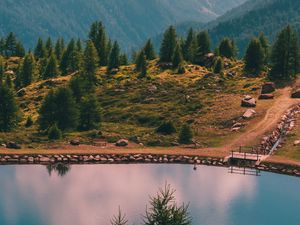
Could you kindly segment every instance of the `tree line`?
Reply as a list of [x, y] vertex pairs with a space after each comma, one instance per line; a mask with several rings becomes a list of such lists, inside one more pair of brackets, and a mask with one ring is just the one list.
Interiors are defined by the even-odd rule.
[[[17, 126], [20, 116], [15, 96], [15, 91], [28, 86], [35, 81], [73, 74], [71, 79], [67, 86], [51, 91], [45, 98], [39, 112], [39, 129], [54, 133], [53, 137], [59, 137], [61, 131], [95, 129], [100, 126], [101, 118], [101, 109], [95, 91], [97, 84], [97, 67], [106, 66], [108, 74], [113, 75], [121, 65], [128, 65], [128, 59], [126, 54], [122, 54], [117, 41], [113, 42], [108, 36], [102, 23], [96, 22], [91, 26], [87, 41], [71, 39], [66, 46], [63, 38], [58, 39], [54, 45], [50, 37], [44, 42], [40, 37], [33, 51], [26, 52], [22, 44], [13, 33], [8, 34], [6, 38], [1, 38], [0, 52], [2, 56], [0, 58], [0, 131], [9, 131]], [[190, 28], [185, 38], [177, 36], [175, 27], [171, 26], [165, 31], [158, 56], [152, 43], [149, 39], [141, 49], [133, 54], [132, 59], [140, 79], [147, 77], [148, 64], [150, 60], [158, 59], [158, 65], [175, 70], [179, 73], [184, 73], [186, 63], [208, 66], [206, 62], [208, 54], [213, 54], [213, 64], [208, 68], [219, 75], [224, 71], [224, 58], [235, 59], [238, 51], [233, 40], [225, 37], [213, 51], [208, 31], [197, 32]], [[262, 71], [267, 71], [270, 80], [285, 80], [294, 79], [299, 71], [299, 46], [297, 34], [291, 26], [286, 26], [278, 35], [274, 43], [270, 45], [265, 35], [261, 34], [250, 41], [244, 58], [245, 64], [244, 72], [259, 76]], [[14, 56], [23, 58], [19, 63], [15, 78], [5, 75], [6, 68], [5, 59]], [[26, 124], [32, 124], [32, 118], [28, 116]]]

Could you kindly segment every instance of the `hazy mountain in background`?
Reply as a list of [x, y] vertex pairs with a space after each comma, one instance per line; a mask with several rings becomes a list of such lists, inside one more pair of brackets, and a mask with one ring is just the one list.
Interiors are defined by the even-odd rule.
[[50, 36], [54, 38], [61, 36], [66, 38], [75, 37], [85, 37], [91, 23], [97, 20], [103, 21], [109, 33], [113, 39], [118, 39], [123, 47], [128, 50], [135, 46], [140, 45], [146, 39], [159, 33], [167, 26], [173, 24], [179, 24], [183, 22], [192, 21], [205, 23], [214, 19], [223, 14], [227, 11], [245, 2], [247, 0], [62, 0], [0, 0], [0, 36], [6, 34], [11, 31], [15, 32], [28, 47], [32, 47], [36, 41], [38, 36], [46, 37]]

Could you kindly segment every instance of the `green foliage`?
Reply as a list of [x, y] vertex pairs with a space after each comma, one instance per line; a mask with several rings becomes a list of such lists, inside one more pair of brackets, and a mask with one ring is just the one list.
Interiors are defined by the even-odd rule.
[[299, 47], [297, 33], [293, 30], [291, 26], [288, 26], [279, 33], [275, 42], [272, 49], [271, 60], [271, 67], [270, 78], [274, 80], [286, 80], [295, 79], [296, 75], [299, 70]]
[[18, 124], [19, 118], [19, 109], [12, 89], [8, 87], [5, 83], [1, 83], [3, 84], [0, 84], [0, 131], [5, 132], [10, 131], [15, 128]]
[[128, 65], [128, 59], [126, 54], [121, 54], [120, 57], [120, 64], [121, 66]]
[[179, 207], [175, 201], [175, 190], [171, 189], [170, 185], [166, 185], [164, 189], [160, 189], [158, 194], [154, 197], [150, 197], [150, 207], [146, 211], [143, 222], [143, 225], [181, 225], [191, 225], [191, 219], [188, 210], [188, 205], [180, 205]]
[[120, 207], [118, 213], [118, 214], [114, 216], [113, 217], [111, 220], [111, 225], [128, 225], [128, 220], [126, 219], [126, 215], [122, 213]]
[[99, 128], [102, 116], [101, 115], [101, 109], [100, 105], [97, 100], [96, 96], [92, 95], [91, 95], [84, 98], [83, 99], [80, 104], [80, 124], [79, 126], [80, 130], [84, 130], [85, 131]]
[[262, 49], [263, 47], [264, 57], [264, 64], [268, 64], [270, 55], [270, 51], [269, 53], [270, 49], [269, 42], [266, 36], [262, 33], [260, 33], [259, 38], [258, 38], [260, 42]]
[[197, 49], [197, 42], [196, 35], [193, 29], [191, 27], [188, 32], [186, 40], [184, 41], [183, 50], [183, 56], [185, 60], [189, 62], [193, 62], [195, 57], [195, 53]]
[[22, 57], [26, 56], [25, 55], [25, 49], [23, 45], [19, 40], [16, 45], [16, 49], [15, 56]]
[[44, 130], [50, 127], [55, 124], [57, 124], [58, 128], [62, 130], [73, 130], [77, 128], [79, 121], [79, 110], [77, 106], [74, 98], [70, 89], [66, 87], [61, 87], [55, 91], [51, 91], [45, 98], [41, 107], [39, 111], [39, 123], [40, 129]]
[[153, 44], [152, 43], [150, 38], [146, 43], [143, 49], [144, 55], [145, 53], [146, 60], [154, 60], [156, 57], [156, 55]]
[[214, 64], [213, 71], [213, 72], [217, 74], [221, 74], [223, 72], [224, 68], [224, 63], [222, 58], [220, 57], [218, 57]]
[[233, 40], [231, 40], [228, 38], [224, 38], [221, 42], [219, 46], [219, 55], [225, 57], [230, 58], [234, 58], [236, 55], [236, 51], [235, 46]]
[[59, 38], [56, 43], [55, 46], [54, 50], [57, 60], [59, 60], [59, 62], [62, 58], [63, 53], [65, 49], [63, 48], [65, 48], [64, 44], [64, 40], [63, 38]]
[[53, 52], [53, 46], [52, 39], [49, 37], [46, 42], [45, 47], [47, 55], [47, 57], [51, 56], [51, 55]]
[[74, 39], [71, 39], [71, 40], [68, 45], [66, 51], [64, 51], [61, 61], [60, 66], [61, 71], [63, 75], [69, 74], [78, 71], [80, 71], [82, 67], [82, 55], [80, 51], [78, 51]]
[[34, 51], [34, 55], [36, 59], [41, 59], [46, 57], [47, 55], [47, 51], [43, 41], [41, 38], [39, 38], [36, 46]]
[[74, 75], [70, 81], [69, 85], [73, 93], [73, 97], [74, 96], [77, 103], [79, 103], [84, 95], [91, 93], [94, 89], [90, 86], [90, 84], [86, 78], [85, 80], [85, 76], [80, 75], [76, 75], [75, 77]]
[[53, 78], [58, 76], [59, 74], [59, 70], [57, 60], [55, 54], [52, 52], [49, 59], [48, 58], [48, 62], [44, 73], [43, 76], [44, 79]]
[[175, 28], [172, 26], [171, 26], [165, 31], [164, 35], [163, 40], [161, 44], [160, 51], [160, 62], [172, 62], [177, 41], [177, 37]]
[[27, 86], [29, 85], [36, 80], [37, 72], [36, 64], [35, 59], [32, 53], [28, 53], [25, 57], [23, 61], [22, 65], [20, 69], [19, 78], [21, 87], [22, 86]]
[[257, 38], [253, 38], [255, 39], [252, 39], [246, 51], [245, 60], [245, 71], [256, 74], [259, 74], [262, 70], [264, 65], [265, 57], [265, 52], [261, 45], [261, 43]]
[[183, 59], [183, 58], [180, 45], [178, 44], [177, 44], [174, 51], [174, 56], [173, 54], [172, 60], [173, 68], [178, 68], [181, 63], [182, 65]]
[[28, 116], [25, 124], [25, 128], [26, 126], [27, 128], [32, 126], [34, 123], [34, 122], [31, 116]]
[[193, 62], [200, 65], [204, 65], [204, 56], [208, 53], [210, 52], [210, 39], [207, 31], [203, 31], [199, 33], [196, 38], [197, 40], [197, 46], [195, 52], [195, 54]]
[[191, 144], [192, 142], [193, 134], [191, 129], [189, 125], [188, 124], [184, 124], [181, 128], [179, 136], [179, 143], [182, 144]]
[[113, 69], [118, 69], [120, 65], [120, 50], [119, 45], [117, 41], [115, 41], [109, 57], [108, 66], [108, 72], [109, 72]]
[[147, 64], [146, 57], [144, 53], [144, 51], [140, 51], [137, 56], [136, 63], [136, 70], [141, 73], [140, 74], [139, 77], [142, 78], [146, 76], [147, 74]]
[[5, 43], [5, 56], [7, 57], [16, 56], [17, 46], [17, 40], [16, 35], [12, 32], [10, 32], [6, 38]]
[[51, 140], [58, 140], [62, 138], [62, 131], [58, 128], [56, 124], [55, 124], [51, 126], [48, 132], [48, 139]]
[[174, 125], [171, 121], [166, 121], [168, 122], [164, 122], [157, 128], [156, 132], [162, 134], [166, 135], [170, 135], [174, 133], [176, 133], [176, 129]]
[[96, 48], [95, 47], [92, 41], [88, 41], [84, 52], [84, 69], [83, 74], [86, 78], [90, 86], [95, 85], [97, 79], [96, 76], [96, 72], [98, 65], [98, 61], [99, 61]]

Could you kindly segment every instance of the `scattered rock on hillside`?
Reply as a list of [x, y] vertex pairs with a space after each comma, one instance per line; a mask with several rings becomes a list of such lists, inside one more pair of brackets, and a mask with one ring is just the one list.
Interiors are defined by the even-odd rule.
[[119, 139], [121, 140], [117, 141], [115, 145], [119, 147], [124, 147], [128, 146], [129, 143], [128, 140], [124, 139]]
[[255, 98], [252, 97], [248, 95], [243, 99], [242, 98], [241, 106], [244, 107], [256, 107], [256, 102]]
[[154, 85], [152, 85], [148, 87], [148, 91], [153, 92], [157, 91], [158, 88]]
[[80, 141], [77, 139], [73, 140], [72, 141], [71, 139], [70, 144], [74, 146], [79, 146], [80, 145]]
[[253, 117], [256, 113], [256, 111], [252, 109], [250, 109], [246, 110], [247, 111], [243, 114], [242, 118], [243, 116], [243, 119], [249, 119]]
[[268, 82], [264, 84], [263, 83], [261, 94], [269, 94], [275, 91], [275, 84], [272, 82]]
[[10, 75], [14, 76], [15, 75], [14, 71], [10, 70], [6, 71], [3, 73], [6, 75]]
[[300, 140], [296, 140], [295, 142], [294, 140], [294, 146], [299, 146], [300, 144]]
[[300, 89], [298, 89], [292, 93], [292, 98], [300, 98]]
[[18, 144], [14, 142], [8, 142], [6, 146], [7, 148], [12, 149], [21, 149], [21, 146]]
[[274, 99], [274, 95], [272, 94], [261, 94], [259, 97], [260, 100], [265, 100]]

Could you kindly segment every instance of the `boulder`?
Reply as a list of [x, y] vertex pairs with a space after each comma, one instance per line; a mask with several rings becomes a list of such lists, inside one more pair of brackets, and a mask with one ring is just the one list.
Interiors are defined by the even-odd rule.
[[273, 92], [277, 89], [275, 89], [275, 84], [272, 82], [268, 82], [264, 84], [263, 83], [261, 94], [268, 94]]
[[18, 97], [22, 97], [26, 94], [26, 90], [27, 89], [23, 88], [18, 91], [16, 92], [18, 93], [16, 93]]
[[245, 113], [244, 113], [242, 117], [244, 118], [242, 119], [249, 119], [253, 117], [256, 113], [256, 111], [252, 109], [247, 109]]
[[274, 95], [272, 94], [261, 94], [259, 97], [260, 100], [265, 100], [274, 99]]
[[300, 146], [300, 140], [296, 140], [295, 142], [294, 140], [294, 146]]
[[148, 91], [153, 92], [157, 91], [158, 88], [156, 87], [158, 86], [152, 85], [148, 87]]
[[256, 100], [252, 97], [248, 95], [243, 99], [242, 98], [241, 106], [244, 107], [256, 107]]
[[300, 89], [298, 89], [293, 92], [291, 97], [294, 98], [300, 98]]
[[21, 146], [18, 144], [14, 142], [8, 142], [6, 146], [7, 148], [12, 149], [21, 149]]
[[124, 147], [128, 146], [129, 143], [128, 140], [124, 139], [119, 139], [121, 140], [117, 141], [115, 145], [119, 147]]
[[77, 139], [73, 140], [72, 141], [71, 139], [70, 144], [74, 146], [79, 146], [80, 145], [80, 141]]

